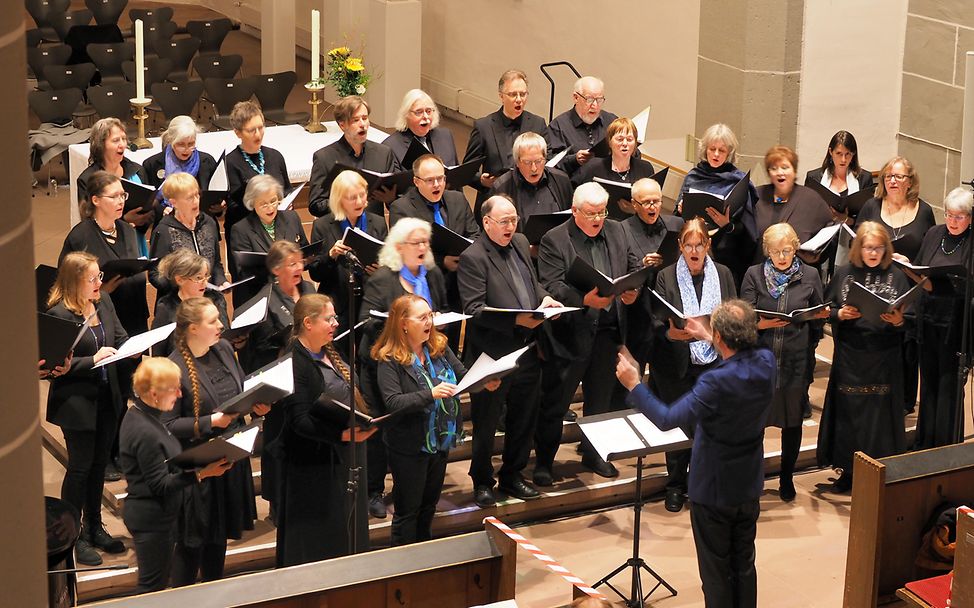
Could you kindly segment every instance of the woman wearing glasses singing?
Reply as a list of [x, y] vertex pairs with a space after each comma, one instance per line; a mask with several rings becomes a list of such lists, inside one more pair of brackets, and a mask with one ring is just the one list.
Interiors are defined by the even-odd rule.
[[[807, 366], [814, 366], [814, 356], [809, 359], [809, 349], [813, 348], [829, 310], [819, 311], [814, 321], [791, 322], [759, 315], [758, 330], [761, 345], [773, 351], [777, 365], [777, 377], [770, 415], [767, 424], [781, 429], [781, 471], [779, 481], [779, 497], [785, 501], [795, 500], [796, 492], [793, 482], [793, 474], [801, 443], [804, 404], [812, 378]], [[800, 242], [795, 230], [789, 223], [776, 223], [763, 232], [762, 247], [767, 259], [749, 268], [742, 284], [741, 299], [750, 303], [758, 310], [786, 313], [823, 304], [823, 288], [818, 271], [796, 256]]]
[[[642, 178], [653, 177], [655, 170], [651, 163], [642, 159], [638, 147], [638, 130], [630, 118], [617, 118], [609, 124], [605, 136], [612, 154], [608, 157], [592, 159], [581, 167], [572, 177], [572, 183], [574, 187], [587, 182], [593, 181], [596, 177], [611, 181], [632, 184]], [[624, 213], [629, 214], [634, 212], [631, 200], [621, 200], [616, 203], [609, 203], [619, 205]], [[611, 216], [617, 216], [617, 212], [612, 210]]]
[[[446, 166], [455, 166], [459, 164], [453, 134], [448, 128], [439, 126], [440, 116], [436, 105], [428, 94], [420, 89], [412, 89], [405, 94], [400, 107], [395, 124], [396, 131], [389, 135], [382, 143], [392, 149], [396, 163], [404, 170], [409, 170], [415, 157], [406, 159], [410, 146], [414, 140], [424, 149], [424, 153], [433, 153], [440, 157]], [[464, 184], [454, 185], [458, 190]]]
[[[732, 273], [727, 267], [714, 261], [710, 256], [711, 241], [704, 221], [698, 217], [685, 222], [680, 234], [679, 242], [682, 254], [676, 263], [661, 270], [657, 277], [655, 291], [674, 308], [681, 311], [685, 317], [708, 316], [721, 301], [738, 297]], [[699, 375], [719, 363], [718, 353], [710, 342], [696, 340], [683, 328], [683, 322], [672, 315], [665, 306], [657, 306], [654, 320], [655, 340], [652, 381], [656, 392], [665, 402], [672, 402], [691, 389]], [[685, 500], [690, 453], [689, 449], [666, 452], [668, 477], [665, 504], [667, 510], [678, 513], [682, 508]]]
[[897, 308], [875, 320], [864, 318], [856, 307], [845, 303], [854, 281], [887, 300], [894, 300], [911, 287], [905, 275], [892, 264], [893, 243], [887, 230], [879, 222], [861, 222], [850, 250], [850, 263], [836, 269], [826, 295], [826, 300], [835, 303], [830, 316], [835, 347], [818, 440], [818, 461], [821, 466], [831, 465], [842, 472], [832, 486], [832, 491], [842, 493], [851, 490], [853, 453], [861, 450], [875, 459], [903, 452], [906, 446], [902, 405], [904, 385], [901, 358], [904, 327], [904, 310]]

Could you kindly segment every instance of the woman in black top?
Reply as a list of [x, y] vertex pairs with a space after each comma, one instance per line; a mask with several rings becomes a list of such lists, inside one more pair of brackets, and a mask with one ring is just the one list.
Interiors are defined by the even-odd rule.
[[[915, 444], [915, 449], [926, 449], [963, 441], [963, 425], [958, 429], [957, 420], [958, 408], [963, 406], [963, 395], [957, 392], [958, 364], [957, 353], [961, 351], [963, 327], [964, 274], [962, 270], [958, 273], [930, 277], [918, 306], [917, 323], [919, 348], [920, 384], [920, 401]], [[929, 266], [968, 266], [970, 258], [971, 211], [974, 198], [967, 187], [958, 187], [949, 192], [944, 201], [945, 224], [935, 226], [928, 231], [913, 264]]]
[[322, 244], [321, 254], [309, 263], [308, 270], [312, 279], [319, 282], [318, 292], [331, 298], [339, 317], [340, 330], [347, 328], [349, 320], [357, 318], [362, 296], [356, 296], [356, 310], [348, 311], [348, 286], [349, 272], [355, 272], [359, 286], [364, 291], [375, 268], [351, 269], [344, 253], [352, 250], [341, 241], [346, 229], [354, 227], [380, 241], [385, 241], [388, 231], [384, 217], [366, 211], [368, 200], [367, 182], [355, 171], [343, 171], [333, 181], [328, 202], [330, 213], [314, 221], [311, 240]]
[[[149, 184], [148, 176], [141, 165], [125, 157], [124, 153], [128, 148], [128, 141], [125, 127], [119, 119], [110, 117], [101, 119], [94, 124], [91, 130], [90, 139], [89, 165], [77, 178], [78, 201], [88, 198], [87, 182], [94, 172], [102, 170], [118, 177], [142, 184]], [[125, 213], [124, 220], [134, 225], [141, 238], [140, 249], [143, 256], [146, 252], [145, 234], [154, 218], [154, 210], [143, 212], [139, 208]]]
[[[223, 266], [219, 242], [219, 227], [212, 217], [200, 211], [200, 198], [198, 185], [193, 177], [186, 173], [177, 173], [168, 177], [162, 187], [164, 195], [173, 205], [174, 211], [164, 217], [154, 231], [151, 246], [150, 258], [162, 258], [180, 248], [187, 248], [207, 259], [210, 266], [209, 283], [221, 288], [229, 285]], [[157, 270], [150, 273], [150, 280], [159, 292], [157, 298], [174, 288]]]
[[[348, 469], [345, 459], [348, 447], [342, 440], [342, 432], [347, 426], [349, 413], [334, 404], [333, 399], [349, 405], [354, 401], [349, 385], [350, 372], [347, 365], [331, 343], [338, 324], [334, 307], [327, 296], [311, 294], [299, 300], [294, 309], [294, 332], [290, 350], [293, 354], [294, 392], [279, 406], [285, 413], [284, 427], [273, 449], [279, 450], [282, 465], [277, 513], [277, 566], [282, 567], [322, 560], [349, 554], [349, 515], [346, 492]], [[368, 550], [368, 522], [365, 513], [365, 493], [359, 492], [356, 506], [358, 550]], [[364, 449], [357, 452], [358, 465], [363, 463]], [[355, 408], [362, 410], [364, 405], [356, 395]]]
[[[220, 338], [222, 327], [216, 307], [207, 298], [191, 298], [182, 302], [176, 312], [175, 349], [168, 357], [181, 368], [181, 397], [173, 409], [162, 416], [163, 421], [185, 449], [206, 441], [216, 436], [241, 430], [243, 423], [234, 416], [218, 412], [219, 406], [242, 391], [243, 372], [236, 361], [232, 346]], [[182, 586], [194, 583], [201, 572], [203, 581], [217, 580], [223, 576], [227, 539], [241, 539], [244, 531], [253, 529], [256, 516], [256, 508], [250, 461], [245, 459], [235, 464], [232, 470], [221, 477], [207, 480], [191, 489], [179, 518], [173, 573], [173, 586]], [[268, 412], [267, 405], [259, 405], [253, 409], [257, 417]]]
[[[233, 225], [228, 254], [231, 258], [238, 252], [266, 253], [275, 242], [284, 241], [296, 244], [300, 247], [308, 246], [308, 242], [300, 218], [294, 210], [278, 210], [284, 195], [282, 186], [275, 177], [268, 175], [259, 175], [251, 179], [247, 184], [243, 198], [244, 206], [249, 212], [242, 220]], [[269, 277], [264, 264], [250, 265], [238, 265], [238, 272], [233, 276], [236, 282], [252, 276], [256, 278], [233, 288], [233, 300], [235, 305], [239, 306], [248, 301], [268, 284]]]
[[[409, 170], [416, 157], [405, 159], [406, 153], [414, 140], [428, 152], [438, 155], [446, 166], [455, 166], [459, 164], [453, 135], [449, 128], [439, 126], [440, 116], [437, 106], [429, 95], [420, 89], [412, 89], [405, 94], [399, 110], [395, 124], [396, 131], [389, 135], [382, 143], [392, 150], [396, 162], [401, 170]], [[449, 184], [454, 189], [461, 189], [466, 184]]]
[[60, 497], [74, 506], [83, 518], [83, 532], [76, 546], [77, 562], [87, 565], [99, 565], [103, 561], [93, 547], [112, 553], [125, 552], [124, 545], [106, 532], [102, 524], [101, 503], [105, 471], [117, 429], [117, 421], [123, 407], [116, 366], [112, 364], [95, 369], [93, 365], [115, 353], [128, 337], [117, 316], [110, 295], [101, 292], [102, 277], [96, 256], [85, 252], [72, 252], [65, 255], [59, 266], [57, 279], [48, 299], [48, 314], [89, 326], [74, 349], [71, 364], [67, 372], [54, 378], [48, 394], [46, 420], [62, 428], [68, 455], [68, 460]]
[[[593, 180], [597, 177], [611, 181], [632, 184], [640, 179], [654, 176], [655, 170], [651, 163], [642, 159], [639, 149], [637, 128], [630, 118], [618, 118], [609, 124], [605, 136], [612, 154], [604, 158], [593, 158], [572, 175], [573, 188]], [[634, 211], [631, 200], [620, 200], [616, 202], [622, 214], [631, 215]], [[610, 215], [617, 217], [620, 212], [616, 210], [610, 210]]]
[[[196, 148], [196, 140], [200, 129], [190, 116], [176, 116], [170, 122], [167, 129], [161, 134], [162, 151], [147, 158], [143, 164], [149, 183], [156, 188], [160, 187], [168, 175], [180, 172], [189, 173], [196, 178], [201, 190], [207, 190], [211, 179], [217, 167], [217, 162], [211, 155]], [[225, 203], [206, 210], [211, 214], [217, 216], [221, 213]], [[167, 200], [162, 197], [162, 207], [170, 206]], [[157, 216], [157, 222], [161, 217]]]
[[[761, 311], [786, 313], [823, 304], [823, 287], [817, 270], [798, 259], [796, 255], [800, 242], [792, 226], [785, 222], [769, 226], [763, 234], [763, 249], [767, 257], [765, 261], [749, 268], [742, 285], [741, 299], [753, 305], [759, 312], [758, 328], [760, 344], [773, 351], [777, 365], [776, 386], [767, 425], [781, 428], [781, 465], [779, 495], [782, 500], [791, 501], [797, 496], [792, 478], [800, 448], [803, 417], [803, 406], [812, 377], [807, 367], [814, 364], [814, 356], [810, 359], [807, 352], [814, 346], [822, 332], [823, 321], [791, 322], [761, 315]], [[817, 314], [816, 319], [825, 319], [830, 315], [827, 307]]]
[[[174, 288], [164, 295], [159, 297], [156, 302], [152, 324], [153, 329], [175, 322], [177, 309], [181, 302], [190, 298], [206, 297], [216, 306], [220, 314], [220, 321], [225, 326], [229, 325], [226, 301], [221, 292], [207, 288], [210, 277], [210, 269], [209, 262], [189, 249], [179, 249], [167, 255], [159, 264], [158, 273]], [[173, 350], [174, 338], [172, 334], [168, 339], [153, 346], [152, 351], [154, 356], [168, 356]]]
[[166, 358], [145, 358], [134, 373], [133, 386], [137, 396], [120, 429], [120, 459], [127, 483], [123, 520], [133, 539], [138, 567], [136, 594], [162, 590], [168, 585], [173, 554], [176, 522], [184, 497], [184, 489], [207, 478], [220, 476], [231, 467], [224, 459], [197, 470], [183, 470], [166, 462], [182, 451], [181, 445], [161, 421], [161, 415], [171, 410], [180, 394], [180, 368]]

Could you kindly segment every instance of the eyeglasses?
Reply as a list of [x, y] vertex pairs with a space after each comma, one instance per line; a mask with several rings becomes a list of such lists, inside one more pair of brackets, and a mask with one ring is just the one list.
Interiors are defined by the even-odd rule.
[[873, 247], [863, 246], [862, 251], [870, 254], [883, 253], [886, 251], [886, 246], [877, 246]]
[[786, 249], [774, 250], [769, 250], [769, 257], [783, 257], [787, 258], [792, 256], [795, 254], [795, 250], [792, 248], [784, 248]]
[[430, 244], [430, 240], [419, 240], [415, 241], [405, 241], [402, 243], [415, 247], [424, 246], [428, 247]]
[[99, 272], [97, 275], [87, 278], [87, 280], [90, 284], [94, 284], [97, 282], [102, 282], [102, 281], [104, 277], [104, 272]]
[[333, 314], [331, 315], [327, 315], [323, 317], [323, 320], [327, 323], [335, 325], [339, 325], [339, 319], [337, 315]]
[[518, 164], [532, 168], [543, 166], [546, 162], [545, 159], [533, 159], [535, 160], [520, 159]]
[[113, 199], [116, 201], [126, 201], [129, 197], [129, 192], [123, 192], [112, 194], [103, 194], [95, 195], [99, 198], [108, 198]]
[[249, 128], [242, 129], [242, 132], [252, 136], [258, 132], [263, 132], [265, 129], [264, 125], [260, 125], [260, 126]]
[[420, 108], [422, 109], [411, 110], [411, 114], [416, 117], [419, 118], [425, 115], [432, 116], [435, 112], [435, 108]]
[[630, 144], [635, 142], [635, 137], [631, 136], [624, 136], [618, 135], [612, 138], [612, 140], [615, 143], [621, 144], [622, 143], [630, 143]]
[[970, 219], [971, 215], [969, 214], [961, 214], [957, 215], [948, 213], [945, 213], [945, 219], [958, 222], [963, 221]]
[[584, 101], [586, 105], [591, 106], [596, 105], [600, 105], [604, 103], [606, 99], [604, 96], [596, 97], [587, 97], [577, 93], [574, 95], [579, 99]]
[[517, 91], [515, 92], [507, 92], [501, 93], [506, 97], [511, 100], [522, 99], [526, 99], [528, 96], [528, 92], [526, 91], [523, 92]]
[[902, 182], [910, 178], [910, 175], [900, 174], [888, 174], [884, 176], [884, 181], [891, 181]]
[[156, 393], [162, 394], [166, 394], [175, 393], [180, 391], [180, 386], [176, 385], [178, 386], [174, 386], [162, 388], [158, 388], [154, 389]]
[[698, 253], [702, 252], [706, 250], [707, 245], [703, 244], [697, 244], [693, 245], [689, 244], [685, 244], [680, 248], [687, 253]]
[[632, 200], [634, 204], [644, 208], [659, 208], [662, 204], [662, 200], [654, 200], [640, 201]]
[[275, 197], [273, 200], [263, 202], [254, 204], [255, 209], [270, 209], [279, 207], [280, 203], [280, 199]]
[[190, 281], [195, 283], [199, 283], [206, 282], [210, 276], [201, 274], [192, 277], [186, 276], [188, 277], [180, 277], [185, 280]]
[[425, 178], [420, 178], [415, 178], [423, 182], [428, 186], [434, 186], [440, 183], [445, 183], [446, 179], [445, 175], [438, 175]]
[[588, 212], [580, 211], [580, 214], [587, 219], [592, 221], [596, 221], [605, 219], [609, 215], [608, 211], [604, 210], [599, 212]]
[[486, 218], [503, 227], [512, 226], [516, 226], [519, 221], [519, 217], [516, 216], [499, 219], [494, 218], [490, 216], [485, 216]]
[[433, 312], [430, 312], [420, 316], [410, 316], [405, 318], [416, 322], [423, 323], [427, 322], [432, 320], [434, 316]]

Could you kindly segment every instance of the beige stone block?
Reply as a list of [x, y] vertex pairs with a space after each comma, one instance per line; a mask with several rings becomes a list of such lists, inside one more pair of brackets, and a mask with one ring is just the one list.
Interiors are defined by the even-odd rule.
[[948, 151], [946, 180], [945, 189], [947, 192], [960, 185], [962, 181], [968, 182], [974, 179], [974, 175], [961, 175], [961, 154], [953, 151]]
[[740, 138], [742, 130], [742, 100], [744, 72], [700, 58], [698, 62], [698, 78], [695, 129], [695, 135], [699, 138], [710, 125], [720, 122], [727, 124]]
[[744, 67], [749, 70], [772, 71], [793, 71], [801, 69], [801, 58], [803, 13], [804, 0], [789, 0], [785, 2], [778, 0], [750, 0], [747, 5], [748, 20], [745, 34], [746, 40]]
[[900, 131], [908, 135], [956, 149], [960, 149], [961, 143], [963, 100], [963, 90], [955, 87], [910, 75], [904, 74], [902, 87]]
[[910, 72], [948, 83], [953, 83], [956, 27], [922, 18], [910, 16], [907, 21], [903, 68], [905, 72]]
[[966, 67], [967, 59], [966, 53], [969, 51], [974, 51], [974, 30], [970, 30], [961, 28], [958, 35], [956, 51], [956, 59], [954, 67], [955, 71], [954, 76], [954, 83], [959, 86], [965, 86]]
[[739, 135], [741, 139], [741, 150], [746, 154], [763, 156], [768, 148], [779, 143], [794, 146], [794, 125], [789, 127], [793, 138], [789, 141], [782, 141], [782, 125], [787, 115], [793, 123], [797, 114], [797, 95], [793, 95], [793, 101], [790, 108], [785, 108], [785, 76], [779, 74], [759, 73], [746, 73], [744, 87], [742, 129]]
[[749, 26], [747, 18], [747, 0], [702, 0], [700, 8], [699, 55], [740, 68], [745, 66], [745, 50], [748, 39], [746, 33]]
[[908, 9], [909, 13], [928, 17], [969, 27], [974, 28], [974, 13], [970, 0], [910, 0]]
[[782, 80], [781, 122], [779, 143], [795, 148], [797, 144], [798, 114], [799, 109], [801, 74], [785, 74]]
[[913, 164], [920, 181], [920, 196], [935, 208], [941, 207], [945, 192], [944, 184], [948, 166], [948, 152], [945, 148], [901, 136], [898, 140], [898, 154], [907, 158]]

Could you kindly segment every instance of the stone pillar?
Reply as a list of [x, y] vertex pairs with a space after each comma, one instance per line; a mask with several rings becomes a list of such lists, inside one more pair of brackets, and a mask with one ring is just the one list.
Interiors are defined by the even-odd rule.
[[[33, 243], [29, 170], [23, 148], [18, 145], [0, 146], [0, 166], [5, 167], [5, 220], [0, 228], [0, 259], [3, 263], [6, 285], [13, 290], [12, 297], [0, 298], [0, 318], [4, 319], [6, 348], [0, 349], [0, 393], [4, 396], [3, 423], [0, 427], [0, 495], [3, 499], [0, 533], [6, 552], [0, 568], [0, 583], [5, 605], [31, 607], [47, 606], [46, 544], [39, 423], [38, 387], [36, 377], [37, 340], [35, 314], [35, 292], [33, 274]], [[6, 66], [5, 73], [17, 80], [26, 70], [23, 12], [16, 10], [0, 11], [0, 65]], [[27, 129], [27, 109], [25, 87], [11, 86], [7, 94], [0, 96], [0, 128], [13, 141], [25, 141]]]
[[[261, 0], [261, 70], [264, 74], [295, 70], [295, 3], [276, 0]], [[299, 75], [299, 82], [307, 82], [307, 77], [302, 81]], [[305, 16], [309, 21], [311, 16]]]
[[407, 91], [420, 86], [421, 53], [422, 43], [421, 31], [422, 7], [418, 0], [372, 0], [369, 4], [369, 15], [368, 46], [365, 59], [368, 69], [380, 77], [369, 86], [367, 98], [370, 102], [372, 123], [385, 127], [392, 127], [403, 96]]
[[[733, 130], [740, 140], [737, 167], [746, 171], [761, 163], [768, 148], [778, 143], [794, 147], [796, 143], [801, 67], [804, 0], [701, 0], [695, 135], [698, 139], [712, 123], [723, 122]], [[751, 173], [758, 182], [765, 181], [763, 169]]]

